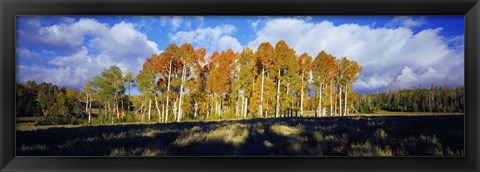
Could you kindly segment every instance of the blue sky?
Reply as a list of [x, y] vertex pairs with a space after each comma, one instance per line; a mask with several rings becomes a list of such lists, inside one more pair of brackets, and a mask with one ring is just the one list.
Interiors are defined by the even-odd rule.
[[388, 88], [396, 89], [428, 86], [432, 83], [439, 85], [462, 86], [464, 82], [464, 16], [63, 16], [44, 16], [40, 17], [30, 16], [18, 16], [16, 37], [17, 65], [17, 82], [23, 83], [30, 79], [39, 82], [50, 82], [63, 86], [80, 90], [82, 85], [110, 65], [118, 65], [124, 72], [131, 71], [136, 75], [147, 57], [154, 53], [159, 53], [170, 43], [180, 44], [184, 42], [192, 43], [195, 48], [207, 47], [207, 56], [214, 51], [232, 49], [239, 52], [244, 47], [256, 48], [260, 43], [268, 41], [274, 44], [280, 40], [284, 40], [300, 54], [306, 52], [314, 58], [322, 49], [337, 57], [346, 56], [358, 62], [364, 69], [354, 87], [356, 91], [365, 93], [382, 91]]

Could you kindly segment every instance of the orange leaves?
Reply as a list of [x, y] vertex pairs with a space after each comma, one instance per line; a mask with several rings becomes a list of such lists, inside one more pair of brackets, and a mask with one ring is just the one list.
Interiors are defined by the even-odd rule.
[[218, 95], [224, 93], [229, 92], [231, 88], [230, 87], [232, 80], [232, 75], [236, 65], [235, 61], [237, 54], [230, 49], [220, 53], [214, 52], [210, 58], [210, 61], [208, 65], [210, 70], [207, 79], [207, 88], [210, 92]]
[[342, 65], [345, 69], [345, 76], [346, 80], [350, 82], [354, 82], [356, 81], [358, 77], [358, 73], [362, 71], [362, 67], [357, 64], [358, 63], [352, 60], [349, 60], [345, 57], [343, 57], [342, 60]]
[[257, 51], [255, 54], [256, 59], [260, 69], [263, 68], [267, 68], [267, 69], [272, 67], [272, 63], [274, 58], [275, 58], [275, 51], [271, 44], [268, 42], [263, 42], [265, 43], [261, 43], [257, 49]]
[[[186, 82], [196, 82], [197, 78], [193, 78], [193, 76], [198, 77], [202, 71], [202, 65], [205, 61], [204, 57], [206, 53], [206, 48], [200, 48], [195, 51], [191, 44], [185, 43], [179, 47], [174, 44], [169, 44], [162, 53], [158, 55], [154, 54], [149, 58], [147, 58], [144, 64], [142, 69], [139, 74], [140, 78], [142, 78], [146, 81], [149, 80], [153, 80], [152, 84], [158, 89], [164, 89], [165, 85], [170, 81], [174, 84], [176, 80], [181, 76], [185, 76]], [[176, 86], [178, 85], [172, 85], [172, 86]]]
[[161, 88], [165, 88], [166, 86], [166, 84], [164, 80], [163, 79], [159, 79], [157, 82], [157, 87]]
[[206, 49], [204, 48], [200, 48], [196, 50], [195, 51], [194, 53], [195, 59], [202, 61], [200, 62], [203, 62], [206, 60], [204, 58], [206, 54]]
[[329, 54], [322, 50], [317, 56], [314, 61], [313, 67], [314, 76], [316, 76], [317, 80], [322, 83], [328, 80], [333, 80], [335, 77], [337, 73], [337, 63], [335, 57]]

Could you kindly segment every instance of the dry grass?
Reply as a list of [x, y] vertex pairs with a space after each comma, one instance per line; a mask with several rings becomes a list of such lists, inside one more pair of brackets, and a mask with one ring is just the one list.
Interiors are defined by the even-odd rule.
[[207, 142], [218, 141], [234, 145], [235, 147], [239, 147], [244, 143], [248, 136], [248, 132], [246, 124], [233, 124], [231, 125], [225, 126], [206, 132], [198, 132], [197, 129], [187, 133], [181, 137], [178, 138], [172, 143], [178, 146], [184, 146], [188, 145], [192, 143], [198, 143]]
[[106, 155], [109, 156], [140, 156], [145, 157], [162, 156], [166, 155], [165, 150], [161, 149], [157, 149], [141, 148], [128, 149], [121, 147], [119, 148], [113, 148], [109, 154]]
[[271, 126], [270, 129], [273, 133], [281, 135], [287, 137], [291, 137], [298, 136], [302, 130], [303, 129], [299, 126], [293, 127], [285, 125], [279, 124], [275, 124]]
[[[372, 116], [436, 116], [455, 115], [464, 115], [464, 113], [451, 113], [431, 112], [395, 112], [380, 110], [381, 111], [377, 111], [374, 113], [349, 113], [348, 117], [365, 116], [367, 117]], [[304, 113], [303, 117], [315, 117], [315, 112], [313, 111], [304, 111]], [[328, 113], [327, 116], [328, 118]]]
[[36, 144], [31, 146], [23, 145], [22, 145], [19, 147], [20, 151], [27, 151], [31, 152], [36, 151], [44, 151], [48, 150], [48, 147], [46, 145], [42, 144]]
[[85, 127], [81, 125], [53, 125], [37, 126], [35, 122], [19, 122], [21, 123], [16, 123], [16, 130], [19, 131], [30, 131], [43, 130], [51, 128], [70, 128], [81, 127]]

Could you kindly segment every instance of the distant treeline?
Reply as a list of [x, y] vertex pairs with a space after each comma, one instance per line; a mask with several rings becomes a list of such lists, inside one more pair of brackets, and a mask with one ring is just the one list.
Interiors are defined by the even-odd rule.
[[25, 84], [17, 83], [16, 102], [17, 106], [16, 107], [17, 116], [37, 116], [41, 115], [45, 116], [50, 115], [65, 115], [80, 112], [81, 103], [78, 98], [80, 95], [80, 93], [74, 90], [66, 88], [61, 88], [59, 89], [57, 85], [50, 83], [45, 82], [38, 84], [34, 81], [29, 81]]
[[465, 104], [464, 98], [465, 92], [464, 87], [452, 88], [442, 87], [431, 85], [429, 89], [421, 88], [405, 89], [397, 91], [391, 90], [383, 93], [367, 94], [368, 95], [357, 94], [357, 101], [354, 102], [355, 109], [361, 113], [372, 113], [380, 110], [400, 112], [452, 112], [463, 113]]
[[45, 117], [42, 121], [38, 121], [39, 125], [62, 124], [78, 124], [82, 122], [81, 118], [83, 114], [80, 108], [85, 105], [80, 101], [81, 93], [74, 90], [63, 87], [61, 88], [54, 84], [45, 82], [38, 84], [34, 81], [29, 81], [24, 84], [17, 83], [16, 86], [17, 89], [16, 94], [16, 116], [41, 116]]

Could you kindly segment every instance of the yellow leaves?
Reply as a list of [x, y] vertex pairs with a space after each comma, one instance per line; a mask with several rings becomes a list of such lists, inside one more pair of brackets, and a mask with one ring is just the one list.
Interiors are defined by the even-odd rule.
[[328, 54], [324, 51], [322, 50], [317, 56], [314, 61], [313, 67], [313, 71], [315, 76], [314, 79], [316, 78], [317, 82], [323, 82], [325, 81], [334, 79], [338, 72], [337, 65], [338, 67], [335, 57], [330, 54]]

